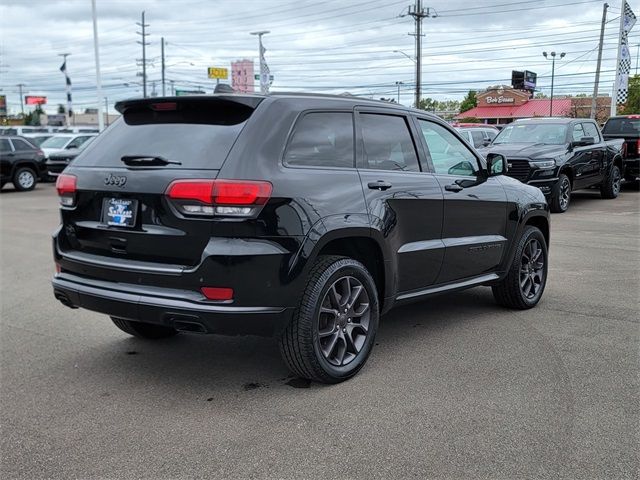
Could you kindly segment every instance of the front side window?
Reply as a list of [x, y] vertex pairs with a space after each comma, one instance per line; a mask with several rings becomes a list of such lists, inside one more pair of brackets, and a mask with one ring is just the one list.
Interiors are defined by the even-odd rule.
[[572, 134], [573, 141], [577, 142], [579, 141], [585, 136], [584, 131], [582, 127], [582, 124], [577, 124], [573, 127]]
[[465, 176], [477, 176], [479, 172], [478, 161], [471, 151], [452, 133], [442, 126], [436, 123], [424, 120], [419, 120], [419, 122], [436, 174], [458, 175]]
[[404, 117], [384, 114], [372, 114], [364, 113], [359, 116], [361, 124], [363, 145], [364, 168], [381, 170], [420, 171], [417, 154], [409, 129], [407, 121]]
[[353, 117], [350, 112], [312, 112], [303, 116], [297, 123], [285, 154], [284, 160], [287, 165], [294, 166], [308, 166], [354, 168], [354, 148]]

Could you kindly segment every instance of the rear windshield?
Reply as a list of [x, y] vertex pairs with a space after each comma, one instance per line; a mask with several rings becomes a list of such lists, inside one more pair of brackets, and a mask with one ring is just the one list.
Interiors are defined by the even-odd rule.
[[176, 110], [154, 111], [147, 106], [131, 108], [107, 130], [93, 141], [74, 162], [74, 166], [124, 167], [122, 156], [160, 157], [179, 164], [170, 164], [162, 168], [193, 169], [220, 169], [253, 110], [242, 105], [235, 105], [230, 102], [214, 104], [192, 105], [182, 106]]
[[614, 134], [634, 136], [640, 136], [640, 118], [612, 118], [607, 121], [603, 129], [603, 134]]

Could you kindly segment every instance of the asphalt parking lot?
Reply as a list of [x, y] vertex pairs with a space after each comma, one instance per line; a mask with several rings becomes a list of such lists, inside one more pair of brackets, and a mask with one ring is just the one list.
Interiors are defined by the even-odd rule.
[[639, 478], [639, 387], [640, 193], [627, 187], [618, 199], [604, 201], [595, 191], [576, 194], [568, 213], [552, 217], [551, 267], [546, 293], [537, 309], [520, 313], [496, 307], [488, 288], [479, 288], [397, 309], [384, 318], [372, 356], [357, 378], [336, 386], [312, 385], [289, 376], [272, 339], [183, 335], [151, 344], [126, 336], [101, 315], [64, 307], [53, 298], [49, 281], [53, 271], [49, 236], [59, 221], [54, 185], [45, 183], [32, 192], [17, 193], [8, 186], [0, 194], [1, 309], [0, 434], [2, 478], [166, 478], [189, 477], [224, 478], [560, 478], [601, 479]]

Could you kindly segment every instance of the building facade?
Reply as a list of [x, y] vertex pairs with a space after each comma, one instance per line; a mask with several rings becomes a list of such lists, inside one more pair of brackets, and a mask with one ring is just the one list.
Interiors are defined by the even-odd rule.
[[231, 63], [231, 72], [232, 76], [231, 80], [233, 89], [238, 92], [245, 93], [254, 93], [254, 64], [253, 60], [243, 59]]

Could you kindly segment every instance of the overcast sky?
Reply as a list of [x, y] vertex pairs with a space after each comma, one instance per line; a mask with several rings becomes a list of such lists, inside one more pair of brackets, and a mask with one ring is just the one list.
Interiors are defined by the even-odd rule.
[[[397, 96], [396, 82], [405, 82], [401, 87], [401, 103], [412, 103], [414, 63], [395, 50], [414, 56], [413, 19], [404, 15], [411, 0], [97, 0], [102, 84], [111, 109], [116, 100], [142, 95], [136, 62], [142, 56], [136, 33], [141, 11], [145, 9], [148, 26], [149, 90], [153, 81], [160, 92], [160, 37], [166, 40], [166, 78], [174, 81], [177, 88], [194, 89], [198, 84], [211, 91], [214, 82], [207, 79], [207, 66], [230, 67], [230, 61], [242, 58], [258, 59], [257, 38], [248, 34], [254, 30], [271, 30], [264, 38], [267, 62], [274, 77], [273, 90], [305, 90], [332, 93], [350, 92], [375, 98]], [[556, 63], [556, 94], [592, 93], [603, 0], [423, 0], [437, 17], [424, 19], [423, 76], [423, 96], [441, 99], [461, 99], [469, 89], [481, 89], [490, 85], [510, 83], [512, 69], [537, 71], [539, 88], [548, 95], [551, 81], [551, 62], [544, 59], [541, 51], [567, 52], [564, 59]], [[90, 0], [0, 0], [0, 94], [5, 94], [10, 112], [20, 111], [16, 84], [26, 84], [24, 93], [47, 95], [49, 110], [64, 102], [64, 76], [59, 70], [62, 60], [59, 53], [71, 53], [67, 68], [73, 84], [74, 110], [96, 106], [94, 50]], [[621, 4], [618, 0], [610, 0], [602, 67], [601, 93], [612, 92]], [[640, 38], [640, 21], [631, 33], [632, 74], [636, 67], [636, 54]], [[640, 1], [632, 0], [629, 4], [640, 18]]]

